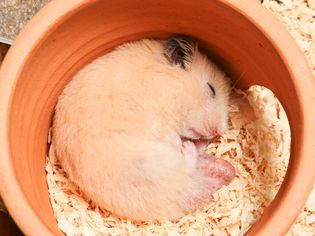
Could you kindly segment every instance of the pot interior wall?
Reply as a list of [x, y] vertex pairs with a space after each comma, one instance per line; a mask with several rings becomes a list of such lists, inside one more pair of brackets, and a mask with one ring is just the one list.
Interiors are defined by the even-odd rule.
[[244, 17], [229, 7], [218, 1], [201, 0], [197, 1], [127, 0], [103, 1], [99, 0], [86, 3], [85, 7], [72, 12], [61, 22], [57, 24], [42, 38], [38, 47], [33, 50], [21, 71], [12, 100], [9, 129], [10, 148], [13, 163], [18, 180], [25, 195], [34, 210], [47, 226], [56, 234], [60, 234], [50, 204], [44, 170], [47, 134], [57, 97], [75, 72], [85, 64], [98, 56], [103, 54], [117, 45], [126, 41], [147, 37], [154, 38], [164, 38], [172, 34], [177, 33], [192, 35], [219, 61], [233, 79], [239, 80], [239, 87], [246, 87], [252, 84], [259, 84], [270, 88], [277, 96], [286, 110], [291, 124], [293, 148], [298, 144], [298, 127], [299, 113], [295, 90], [288, 71], [283, 62], [268, 39], [253, 25], [248, 22]]

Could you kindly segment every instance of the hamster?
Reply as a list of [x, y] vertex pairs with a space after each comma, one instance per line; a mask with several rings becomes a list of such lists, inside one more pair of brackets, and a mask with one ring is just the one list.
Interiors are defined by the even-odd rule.
[[53, 120], [52, 135], [56, 155], [71, 180], [81, 189], [83, 193], [99, 206], [112, 212], [118, 216], [136, 221], [151, 220], [176, 220], [188, 213], [210, 202], [214, 192], [231, 181], [235, 175], [234, 167], [227, 162], [204, 152], [204, 141], [221, 134], [227, 128], [228, 106], [230, 87], [228, 78], [221, 70], [199, 51], [197, 43], [185, 36], [176, 36], [164, 41], [146, 39], [123, 44], [107, 54], [95, 60], [80, 70], [64, 89], [58, 99]]

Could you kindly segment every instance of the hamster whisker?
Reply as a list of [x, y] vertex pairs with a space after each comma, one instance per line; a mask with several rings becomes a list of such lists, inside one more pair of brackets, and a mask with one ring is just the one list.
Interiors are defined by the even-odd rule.
[[231, 85], [231, 89], [232, 91], [235, 87], [236, 88], [237, 85], [240, 80], [242, 79], [246, 72], [245, 71], [243, 72], [242, 73], [236, 80], [235, 79]]

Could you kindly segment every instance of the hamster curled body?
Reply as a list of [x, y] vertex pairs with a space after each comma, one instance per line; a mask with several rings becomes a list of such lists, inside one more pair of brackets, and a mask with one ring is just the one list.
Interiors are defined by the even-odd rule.
[[228, 102], [230, 89], [228, 78], [204, 55], [199, 51], [196, 43], [188, 37], [178, 36], [164, 41], [146, 39], [121, 45], [111, 52], [93, 61], [78, 72], [65, 88], [59, 98], [55, 109], [52, 137], [56, 155], [71, 180], [80, 187], [84, 194], [101, 207], [108, 210], [121, 217], [125, 217], [135, 221], [144, 220], [176, 220], [195, 209], [203, 206], [211, 201], [214, 192], [231, 181], [235, 175], [235, 170], [229, 163], [203, 152], [202, 145], [196, 141], [202, 139], [209, 139], [222, 133], [227, 128]]

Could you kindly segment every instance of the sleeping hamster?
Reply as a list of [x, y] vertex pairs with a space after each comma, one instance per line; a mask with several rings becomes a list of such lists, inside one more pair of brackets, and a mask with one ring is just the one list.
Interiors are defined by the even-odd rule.
[[186, 36], [178, 36], [165, 41], [144, 40], [123, 44], [111, 52], [95, 60], [79, 71], [65, 88], [57, 101], [53, 123], [53, 141], [57, 157], [72, 181], [95, 203], [121, 217], [126, 217], [132, 220], [172, 220], [180, 218], [189, 212], [208, 203], [211, 199], [214, 192], [231, 181], [235, 175], [235, 170], [229, 163], [203, 152], [204, 143], [196, 141], [200, 139], [209, 139], [222, 133], [227, 128], [228, 102], [230, 89], [227, 77], [204, 55], [199, 52], [197, 44]]

